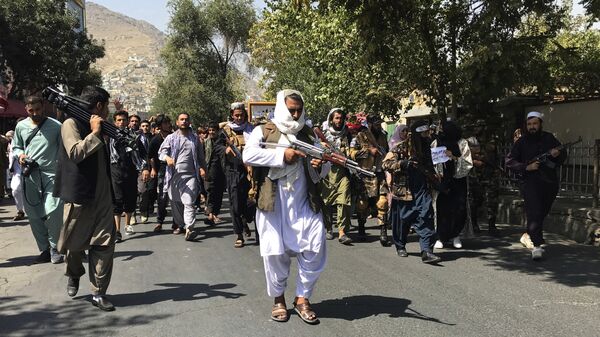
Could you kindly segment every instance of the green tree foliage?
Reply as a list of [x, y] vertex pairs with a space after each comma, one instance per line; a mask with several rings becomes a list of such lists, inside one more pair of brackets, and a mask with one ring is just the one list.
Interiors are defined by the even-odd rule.
[[[383, 63], [365, 63], [362, 58], [365, 43], [357, 34], [357, 25], [349, 11], [341, 7], [312, 7], [297, 1], [288, 2], [268, 1], [268, 10], [263, 13], [263, 19], [254, 26], [251, 32], [250, 45], [253, 63], [265, 71], [261, 83], [267, 90], [267, 94], [271, 99], [280, 89], [291, 88], [300, 90], [305, 96], [307, 110], [312, 119], [322, 121], [332, 107], [342, 107], [352, 112], [376, 106], [367, 97], [386, 97], [399, 90], [390, 90], [391, 86], [397, 88], [398, 79], [384, 67]], [[384, 109], [384, 113], [394, 114], [396, 107], [396, 99], [391, 106], [378, 104], [377, 109]]]
[[236, 87], [238, 73], [234, 65], [237, 56], [246, 52], [249, 30], [256, 20], [256, 15], [250, 0], [213, 0], [196, 3], [191, 0], [173, 0], [168, 3], [172, 14], [170, 25], [170, 34], [166, 45], [161, 54], [167, 69], [166, 75], [159, 80], [157, 97], [153, 103], [154, 113], [165, 112], [174, 115], [184, 112], [190, 113], [194, 122], [201, 123], [222, 118], [228, 113], [228, 103], [241, 98], [241, 93], [237, 92]]
[[66, 1], [50, 0], [31, 1], [27, 0], [11, 0], [9, 1], [0, 1], [0, 75], [6, 81], [12, 82], [13, 88], [11, 95], [20, 96], [24, 90], [34, 93], [48, 85], [57, 84], [63, 84], [77, 94], [83, 86], [91, 84], [99, 84], [101, 81], [100, 72], [89, 67], [95, 60], [104, 56], [104, 48], [87, 36], [85, 32], [77, 32], [78, 22], [74, 15], [65, 8]]
[[547, 44], [542, 56], [549, 69], [551, 94], [559, 94], [567, 97], [588, 96], [596, 96], [600, 94], [600, 30], [588, 29], [589, 22], [586, 17], [569, 18], [566, 25], [570, 28], [560, 32], [557, 37]]
[[335, 0], [312, 2], [279, 0], [269, 2], [263, 18], [252, 30], [251, 46], [253, 59], [256, 65], [265, 69], [263, 84], [271, 95], [283, 87], [296, 87], [306, 94], [310, 113], [322, 116], [333, 106], [343, 105], [353, 110], [363, 109], [393, 115], [397, 112], [397, 101], [416, 89], [420, 90], [441, 114], [457, 112], [459, 107], [476, 115], [488, 115], [495, 101], [514, 94], [530, 94], [543, 96], [567, 92], [572, 95], [598, 95], [597, 55], [600, 51], [597, 41], [597, 30], [585, 30], [585, 23], [589, 24], [589, 18], [582, 18], [580, 24], [574, 25], [570, 16], [570, 3], [559, 6], [552, 0], [477, 1], [459, 0]]

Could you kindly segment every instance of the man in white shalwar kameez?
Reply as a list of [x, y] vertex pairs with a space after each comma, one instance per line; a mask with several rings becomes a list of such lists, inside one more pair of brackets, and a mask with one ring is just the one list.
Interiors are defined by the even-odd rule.
[[[308, 160], [302, 152], [290, 148], [280, 147], [264, 147], [258, 144], [262, 141], [289, 145], [291, 141], [298, 139], [312, 144], [317, 142], [311, 129], [305, 125], [305, 115], [302, 97], [299, 92], [292, 90], [283, 90], [278, 93], [274, 117], [271, 122], [254, 129], [243, 152], [243, 159], [246, 164], [253, 166], [259, 188], [257, 203], [256, 224], [260, 240], [260, 250], [264, 263], [268, 295], [274, 298], [275, 303], [272, 309], [271, 318], [276, 321], [287, 321], [288, 317], [284, 294], [290, 269], [291, 258], [296, 256], [299, 271], [296, 280], [296, 297], [294, 301], [294, 309], [306, 323], [315, 324], [319, 322], [308, 301], [313, 291], [316, 282], [326, 263], [325, 231], [321, 211], [323, 202], [318, 189], [318, 181], [326, 172], [322, 172], [320, 177], [316, 170], [321, 166], [321, 161], [316, 159]], [[313, 178], [308, 174], [308, 170], [312, 170]]]

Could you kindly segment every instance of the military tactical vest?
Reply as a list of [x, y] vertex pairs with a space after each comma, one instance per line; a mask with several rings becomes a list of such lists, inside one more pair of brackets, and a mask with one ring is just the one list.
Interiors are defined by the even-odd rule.
[[[258, 197], [257, 200], [257, 208], [263, 211], [270, 212], [274, 210], [277, 182], [270, 179], [268, 176], [270, 169], [269, 167], [254, 167], [253, 172], [253, 178], [256, 184]], [[309, 202], [310, 208], [315, 212], [319, 213], [323, 206], [323, 201], [318, 183], [313, 183], [308, 172], [308, 166], [311, 163], [307, 160], [304, 160], [304, 168], [307, 184], [308, 182]], [[260, 126], [263, 132], [263, 141], [271, 143], [278, 143], [282, 134], [273, 122], [268, 122]], [[315, 143], [316, 140], [312, 131], [308, 126], [305, 126], [296, 136], [298, 140], [311, 144]]]

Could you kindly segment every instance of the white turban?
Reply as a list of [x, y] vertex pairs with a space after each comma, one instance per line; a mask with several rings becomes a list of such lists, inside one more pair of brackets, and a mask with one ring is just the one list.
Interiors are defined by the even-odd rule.
[[301, 93], [295, 90], [285, 89], [286, 90], [279, 91], [277, 95], [277, 99], [274, 114], [272, 121], [277, 127], [281, 133], [294, 135], [300, 131], [304, 127], [306, 119], [306, 115], [303, 104], [302, 114], [298, 120], [294, 120], [286, 105], [285, 100], [286, 97], [292, 94], [296, 94], [300, 96], [304, 102]]

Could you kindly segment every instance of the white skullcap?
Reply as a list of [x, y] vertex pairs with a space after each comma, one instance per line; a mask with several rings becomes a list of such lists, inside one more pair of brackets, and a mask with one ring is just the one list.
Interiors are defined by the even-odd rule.
[[532, 111], [527, 114], [527, 119], [534, 118], [540, 118], [538, 119], [543, 120], [543, 116], [540, 112], [534, 111]]
[[418, 127], [414, 130], [417, 132], [424, 132], [429, 130], [430, 129], [428, 125], [423, 125]]

